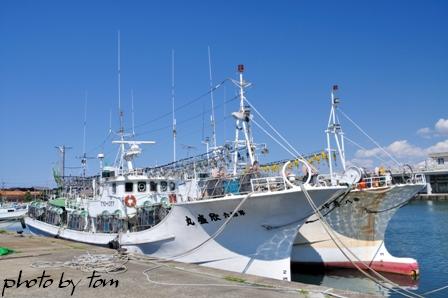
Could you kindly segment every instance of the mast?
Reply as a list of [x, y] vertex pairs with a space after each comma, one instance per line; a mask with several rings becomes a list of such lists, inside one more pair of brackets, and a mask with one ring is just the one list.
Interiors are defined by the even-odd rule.
[[175, 53], [174, 49], [172, 49], [171, 56], [171, 90], [172, 110], [172, 124], [173, 144], [173, 162], [176, 162], [176, 135], [177, 133], [176, 128], [175, 107], [175, 76], [174, 67], [175, 57]]
[[[119, 132], [120, 140], [124, 141], [124, 135], [123, 116], [123, 112], [121, 106], [121, 47], [120, 34], [120, 30], [118, 30], [118, 45], [117, 62], [118, 90], [118, 105], [120, 124]], [[119, 154], [120, 156], [118, 165], [121, 170], [123, 167], [123, 160], [125, 152], [125, 145], [124, 142], [120, 143], [120, 150]]]
[[81, 158], [82, 169], [83, 177], [87, 176], [86, 175], [87, 158], [86, 151], [86, 134], [87, 114], [87, 104], [88, 94], [86, 90], [85, 95], [84, 112], [83, 131], [83, 154]]
[[132, 136], [135, 136], [135, 125], [134, 108], [134, 93], [132, 88], [131, 91], [131, 112], [132, 120], [131, 118], [132, 122]]
[[327, 128], [325, 131], [326, 135], [327, 143], [327, 150], [329, 166], [331, 181], [333, 185], [337, 184], [334, 178], [333, 167], [333, 163], [331, 157], [334, 150], [331, 147], [331, 138], [330, 134], [333, 134], [337, 150], [340, 157], [342, 167], [345, 172], [346, 166], [345, 153], [344, 134], [342, 130], [341, 125], [336, 115], [336, 111], [341, 100], [337, 96], [337, 92], [339, 88], [336, 84], [332, 87], [331, 98], [331, 108]]
[[208, 53], [209, 73], [209, 80], [210, 88], [211, 106], [211, 110], [212, 108], [211, 114], [211, 118], [212, 138], [211, 140], [214, 150], [217, 146], [216, 139], [216, 129], [214, 105], [213, 87], [212, 72], [211, 59], [210, 46], [208, 46]]
[[[250, 85], [243, 80], [244, 65], [240, 64], [238, 67], [239, 77], [239, 81], [233, 80], [231, 81], [239, 87], [239, 91], [240, 105], [239, 111], [232, 114], [236, 120], [236, 125], [234, 147], [235, 150], [234, 155], [234, 165], [233, 174], [236, 175], [239, 163], [238, 162], [238, 156], [240, 148], [246, 148], [247, 154], [249, 158], [251, 167], [255, 161], [255, 157], [252, 138], [250, 128], [250, 110], [246, 108], [244, 102], [245, 100], [244, 89]], [[240, 140], [240, 130], [243, 130], [244, 136], [244, 140]]]

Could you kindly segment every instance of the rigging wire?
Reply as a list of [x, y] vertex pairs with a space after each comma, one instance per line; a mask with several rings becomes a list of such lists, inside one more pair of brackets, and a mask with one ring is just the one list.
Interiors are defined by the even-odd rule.
[[[183, 124], [196, 119], [202, 117], [204, 113], [207, 113], [211, 111], [211, 108], [208, 109], [203, 111], [202, 111], [190, 117], [177, 122], [177, 124]], [[135, 136], [139, 136], [153, 132], [155, 132], [163, 130], [169, 128], [171, 128], [171, 125], [168, 125], [155, 129], [144, 131], [140, 133], [135, 134]], [[224, 103], [218, 104], [220, 105], [215, 105], [215, 110], [220, 107], [224, 105], [226, 103], [228, 103], [238, 98], [238, 95], [234, 97], [229, 99]]]
[[[218, 89], [224, 85], [229, 79], [227, 78], [222, 81], [206, 92], [195, 98], [181, 105], [174, 109], [174, 111], [168, 112], [147, 121], [136, 125], [135, 124], [134, 128], [138, 128], [155, 122], [171, 115], [172, 113], [182, 109], [198, 101], [212, 92]], [[112, 134], [112, 129], [110, 126], [109, 132], [104, 140], [96, 146], [88, 150], [87, 152], [90, 153], [95, 150], [104, 146], [104, 145]], [[171, 128], [172, 126], [170, 125], [165, 127], [165, 126], [155, 130], [151, 130], [136, 134], [133, 136], [137, 136], [165, 129], [168, 127]], [[224, 103], [217, 105], [215, 105], [215, 109], [237, 98], [237, 96], [228, 100]], [[111, 119], [110, 120], [111, 123]]]
[[[244, 100], [249, 104], [252, 108], [260, 117], [277, 135], [290, 148], [295, 154], [292, 154], [291, 151], [286, 149], [285, 146], [281, 146], [288, 152], [293, 155], [294, 158], [299, 157], [303, 160], [308, 163], [303, 155], [294, 148], [270, 123], [255, 107], [250, 101], [245, 98]], [[278, 140], [274, 139], [272, 135], [268, 134], [274, 140], [280, 145], [280, 142]], [[317, 172], [317, 170], [314, 166], [309, 163], [313, 170]], [[260, 129], [264, 130], [265, 133], [267, 133], [258, 123], [257, 125]], [[255, 123], [253, 119], [251, 120]]]
[[403, 166], [386, 150], [376, 141], [369, 135], [357, 124], [346, 114], [339, 108], [339, 112], [348, 120], [359, 130], [371, 141], [381, 150], [394, 162], [400, 167]]
[[265, 129], [257, 122], [253, 119], [252, 118], [252, 122], [267, 135], [279, 145], [286, 151], [290, 154], [291, 154], [293, 158], [296, 158], [298, 156], [295, 154], [279, 141], [271, 134]]
[[[224, 79], [224, 80], [210, 89], [206, 92], [195, 98], [175, 108], [173, 112], [176, 112], [198, 101], [204, 97], [209, 95], [212, 92], [218, 89], [225, 83], [230, 79]], [[139, 124], [135, 126], [136, 128], [144, 126], [164, 118], [172, 114], [173, 110], [169, 112], [165, 113], [155, 118]]]
[[[344, 139], [348, 141], [354, 145], [355, 146], [362, 150], [369, 150], [358, 143], [349, 138], [345, 135], [344, 134]], [[378, 155], [374, 155], [372, 156], [383, 162], [384, 163], [388, 162], [387, 161], [379, 156]]]

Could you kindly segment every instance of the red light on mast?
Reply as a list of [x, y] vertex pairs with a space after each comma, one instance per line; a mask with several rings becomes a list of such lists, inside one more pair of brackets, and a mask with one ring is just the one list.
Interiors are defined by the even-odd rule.
[[244, 65], [243, 64], [239, 64], [238, 67], [238, 71], [239, 73], [243, 73], [244, 71]]

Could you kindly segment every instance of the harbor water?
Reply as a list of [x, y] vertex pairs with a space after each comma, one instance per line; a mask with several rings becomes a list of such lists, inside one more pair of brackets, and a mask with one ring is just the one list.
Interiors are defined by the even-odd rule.
[[[448, 285], [448, 234], [446, 230], [448, 226], [448, 201], [413, 201], [396, 212], [389, 225], [386, 234], [386, 244], [389, 251], [393, 256], [410, 257], [417, 259], [420, 265], [420, 276], [416, 281], [410, 277], [391, 274], [384, 274], [387, 278], [409, 290], [422, 294], [444, 286]], [[392, 297], [403, 297], [398, 294], [385, 289], [371, 281], [355, 270], [341, 269], [332, 269], [322, 273], [315, 273], [294, 271], [292, 277], [294, 281], [313, 284], [365, 293], [381, 295]], [[448, 297], [448, 288], [441, 291], [426, 295], [428, 297]], [[10, 225], [7, 229], [11, 231], [18, 231], [22, 230], [20, 223]], [[26, 229], [24, 233], [30, 233]]]
[[[448, 285], [448, 201], [413, 201], [398, 210], [389, 224], [386, 234], [386, 246], [391, 254], [398, 257], [411, 257], [418, 260], [420, 267], [420, 276], [418, 280], [414, 280], [410, 277], [391, 274], [384, 275], [389, 279], [407, 289], [422, 294]], [[355, 291], [392, 297], [403, 297], [398, 294], [385, 289], [371, 281], [355, 270], [328, 270], [324, 273], [294, 272], [292, 278], [296, 281]], [[448, 297], [448, 288], [437, 292], [425, 295], [425, 297]]]

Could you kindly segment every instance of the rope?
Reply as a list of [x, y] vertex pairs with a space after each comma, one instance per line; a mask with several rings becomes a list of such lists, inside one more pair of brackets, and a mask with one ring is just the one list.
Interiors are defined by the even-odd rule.
[[339, 108], [340, 113], [355, 126], [359, 130], [371, 141], [381, 150], [394, 162], [400, 167], [401, 167], [401, 164], [388, 152], [377, 142], [371, 137], [357, 124], [347, 115], [340, 109]]
[[395, 209], [400, 208], [405, 205], [409, 203], [409, 201], [408, 201], [401, 203], [386, 209], [380, 210], [371, 210], [367, 208], [364, 208], [367, 213], [372, 213], [376, 214], [386, 212]]
[[448, 288], [448, 285], [441, 287], [424, 293], [421, 295], [427, 295], [435, 293]]
[[113, 254], [91, 254], [88, 252], [79, 256], [75, 257], [70, 261], [63, 262], [59, 261], [40, 261], [32, 263], [31, 267], [40, 269], [51, 268], [71, 268], [80, 270], [84, 272], [89, 272], [89, 273], [94, 271], [102, 273], [118, 274], [126, 272], [127, 268], [125, 264], [129, 261], [129, 257], [125, 254], [121, 254], [117, 252]]

